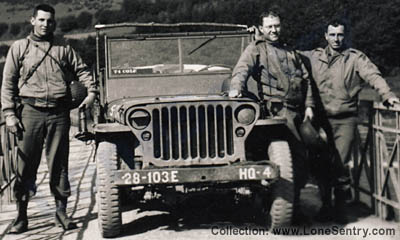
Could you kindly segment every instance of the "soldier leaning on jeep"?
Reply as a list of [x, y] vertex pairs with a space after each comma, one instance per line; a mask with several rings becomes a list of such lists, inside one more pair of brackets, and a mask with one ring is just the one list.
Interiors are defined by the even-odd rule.
[[[312, 119], [314, 103], [308, 73], [300, 58], [294, 50], [281, 43], [279, 40], [281, 29], [280, 17], [277, 11], [271, 10], [261, 14], [259, 30], [262, 34], [262, 38], [251, 43], [242, 54], [233, 71], [229, 95], [231, 97], [240, 97], [248, 79], [251, 75], [258, 82], [259, 99], [264, 100], [278, 99], [282, 104], [282, 108], [276, 114], [287, 118], [287, 125], [292, 135], [288, 137], [289, 144], [294, 158], [296, 184], [295, 189], [295, 204], [299, 203], [300, 188], [306, 183], [307, 176], [305, 147], [299, 134], [298, 129], [302, 122], [307, 118]], [[294, 217], [294, 221], [301, 220], [300, 217], [298, 206], [295, 206]]]

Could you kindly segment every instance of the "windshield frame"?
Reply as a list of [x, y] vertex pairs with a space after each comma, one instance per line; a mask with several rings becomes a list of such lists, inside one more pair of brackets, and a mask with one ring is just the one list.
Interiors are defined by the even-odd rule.
[[111, 73], [112, 69], [111, 63], [112, 53], [111, 44], [120, 41], [126, 41], [169, 40], [176, 40], [177, 42], [179, 72], [173, 73], [165, 73], [157, 74], [157, 76], [173, 75], [198, 74], [214, 74], [217, 72], [231, 72], [232, 69], [227, 70], [192, 72], [188, 73], [183, 71], [184, 67], [182, 44], [182, 40], [193, 39], [202, 39], [206, 40], [206, 43], [199, 47], [203, 47], [214, 40], [222, 38], [241, 38], [241, 46], [240, 53], [244, 51], [245, 47], [250, 43], [250, 35], [248, 31], [215, 31], [213, 32], [188, 32], [168, 33], [132, 34], [120, 36], [110, 36], [106, 35], [104, 36], [105, 42], [105, 52], [106, 56], [105, 61], [106, 76], [110, 79], [130, 77], [128, 78], [144, 77], [149, 76], [154, 77], [154, 74], [139, 73], [131, 74], [124, 74], [120, 75]]

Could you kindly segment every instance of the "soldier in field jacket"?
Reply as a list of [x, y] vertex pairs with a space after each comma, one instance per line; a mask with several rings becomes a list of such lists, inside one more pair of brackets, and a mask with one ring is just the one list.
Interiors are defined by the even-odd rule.
[[249, 44], [239, 59], [233, 71], [229, 94], [230, 97], [241, 97], [247, 86], [247, 81], [251, 79], [258, 82], [258, 97], [262, 102], [267, 101], [267, 103], [277, 102], [281, 104], [274, 113], [275, 108], [270, 107], [269, 112], [275, 115], [285, 117], [287, 121], [288, 132], [280, 132], [281, 136], [286, 136], [293, 157], [294, 179], [295, 184], [294, 189], [294, 221], [301, 221], [298, 206], [300, 190], [305, 183], [307, 174], [305, 147], [298, 131], [299, 127], [305, 118], [313, 119], [313, 112], [312, 108], [314, 105], [309, 76], [300, 56], [291, 48], [280, 42], [281, 22], [277, 11], [272, 10], [261, 14], [259, 30], [262, 34], [260, 39]]
[[[328, 220], [333, 217], [338, 222], [343, 223], [347, 222], [345, 211], [345, 202], [351, 198], [350, 185], [351, 182], [349, 164], [351, 152], [354, 143], [355, 133], [357, 128], [358, 108], [358, 95], [362, 88], [363, 81], [368, 84], [373, 88], [377, 90], [385, 104], [392, 105], [399, 102], [399, 100], [389, 87], [378, 68], [374, 65], [366, 55], [360, 51], [352, 48], [348, 48], [345, 44], [345, 39], [346, 33], [345, 24], [338, 19], [327, 24], [325, 38], [328, 44], [325, 48], [318, 48], [311, 51], [300, 52], [308, 59], [314, 81], [319, 94], [321, 109], [317, 109], [315, 116], [319, 119], [327, 132], [329, 141], [331, 146], [332, 165], [331, 174], [332, 180], [330, 183], [334, 190], [335, 201], [332, 209], [330, 194], [329, 190], [326, 191], [327, 196], [323, 196], [323, 206], [320, 212], [319, 217], [324, 220]], [[330, 190], [330, 185], [325, 187]]]
[[18, 210], [18, 214], [11, 229], [12, 234], [25, 232], [28, 228], [27, 206], [30, 197], [35, 194], [36, 190], [35, 184], [37, 171], [41, 160], [42, 150], [45, 142], [45, 151], [49, 172], [49, 180], [50, 190], [55, 199], [56, 206], [55, 217], [55, 222], [66, 230], [77, 227], [66, 214], [67, 198], [71, 195], [71, 191], [68, 176], [69, 136], [70, 124], [67, 87], [70, 74], [86, 85], [88, 94], [81, 104], [89, 108], [95, 99], [97, 90], [93, 79], [87, 67], [73, 49], [64, 41], [53, 36], [56, 25], [54, 8], [48, 5], [43, 4], [35, 7], [31, 21], [33, 32], [25, 39], [18, 40], [10, 47], [4, 68], [1, 95], [2, 112], [5, 119], [7, 129], [18, 136], [18, 165], [14, 191]]

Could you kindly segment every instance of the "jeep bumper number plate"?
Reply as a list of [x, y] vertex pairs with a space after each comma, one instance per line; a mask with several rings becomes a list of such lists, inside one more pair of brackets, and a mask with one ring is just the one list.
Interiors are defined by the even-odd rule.
[[279, 177], [279, 171], [277, 167], [272, 165], [247, 165], [245, 166], [212, 167], [200, 168], [174, 168], [162, 169], [140, 170], [121, 170], [116, 172], [114, 178], [115, 184], [120, 185], [136, 185], [159, 184], [179, 184], [184, 183], [207, 182], [245, 181], [268, 179], [273, 179]]

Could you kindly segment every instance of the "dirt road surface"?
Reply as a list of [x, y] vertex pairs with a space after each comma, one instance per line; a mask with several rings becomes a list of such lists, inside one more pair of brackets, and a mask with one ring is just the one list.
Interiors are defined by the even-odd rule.
[[[320, 205], [318, 198], [318, 190], [315, 185], [308, 184], [302, 193], [301, 206], [310, 221], [304, 221], [304, 224], [281, 230], [281, 234], [275, 234], [268, 232], [259, 224], [253, 216], [257, 215], [257, 210], [250, 204], [234, 205], [231, 200], [221, 196], [215, 196], [201, 197], [183, 206], [178, 207], [179, 214], [173, 214], [168, 211], [157, 209], [161, 207], [156, 204], [144, 204], [139, 208], [124, 208], [123, 217], [123, 233], [115, 239], [138, 239], [142, 240], [151, 239], [189, 239], [193, 240], [216, 239], [230, 240], [239, 239], [341, 239], [378, 239], [382, 240], [391, 239], [400, 239], [400, 223], [391, 221], [384, 221], [374, 216], [364, 204], [352, 204], [347, 208], [351, 222], [345, 225], [339, 225], [332, 223], [318, 223], [312, 220]], [[41, 164], [37, 181], [38, 191], [35, 197], [30, 202], [28, 211], [29, 219], [29, 230], [23, 234], [17, 235], [7, 234], [16, 215], [16, 210], [14, 204], [1, 203], [2, 208], [0, 212], [0, 239], [8, 240], [37, 239], [93, 240], [102, 239], [97, 222], [96, 188], [95, 184], [96, 174], [96, 165], [94, 161], [94, 144], [87, 145], [71, 138], [70, 177], [73, 192], [69, 199], [68, 212], [78, 224], [79, 228], [71, 231], [66, 231], [54, 226], [54, 202], [49, 190], [48, 184], [47, 167], [45, 163]]]

